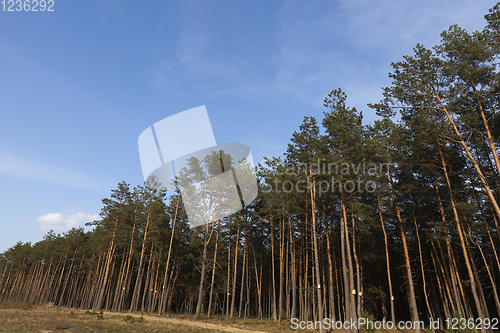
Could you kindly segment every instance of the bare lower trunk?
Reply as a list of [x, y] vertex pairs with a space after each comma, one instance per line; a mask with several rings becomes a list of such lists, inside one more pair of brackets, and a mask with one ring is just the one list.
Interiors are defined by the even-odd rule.
[[216, 240], [214, 256], [213, 263], [212, 272], [212, 276], [210, 290], [209, 302], [207, 314], [207, 318], [210, 318], [211, 316], [212, 300], [214, 283], [215, 279], [215, 273], [217, 254], [218, 242], [219, 238], [219, 234], [220, 222], [218, 222], [218, 226], [216, 236]]
[[[379, 195], [377, 193], [377, 198], [379, 210], [379, 216], [384, 236], [385, 249], [386, 259], [386, 268], [388, 280], [389, 294], [390, 298], [391, 314], [391, 319], [392, 323], [396, 323], [395, 322], [394, 299], [392, 285], [390, 269], [390, 265], [387, 234], [386, 232], [385, 225], [383, 220], [382, 209]], [[395, 327], [393, 327], [391, 332], [395, 332]]]

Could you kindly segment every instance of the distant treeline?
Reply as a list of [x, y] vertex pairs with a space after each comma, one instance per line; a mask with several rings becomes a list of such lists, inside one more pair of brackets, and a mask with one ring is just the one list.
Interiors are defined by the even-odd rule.
[[[470, 34], [456, 25], [442, 33], [441, 43], [430, 50], [418, 44], [413, 54], [392, 65], [392, 85], [384, 89], [384, 100], [370, 106], [381, 118], [368, 126], [363, 126], [361, 112], [346, 105], [346, 96], [339, 88], [325, 97], [322, 121], [306, 116], [282, 157], [265, 159], [264, 165], [258, 165], [259, 196], [252, 204], [232, 216], [195, 228], [190, 227], [180, 193], [168, 196], [153, 179], [133, 188], [123, 181], [103, 203], [102, 211], [92, 230], [73, 229], [60, 236], [50, 232], [36, 244], [18, 243], [0, 256], [0, 300], [38, 304], [51, 302], [61, 306], [122, 311], [177, 312], [207, 316], [269, 317], [278, 321], [296, 318], [303, 320], [348, 320], [370, 315], [379, 320], [424, 320], [455, 317], [472, 318], [499, 317], [500, 245], [500, 163], [497, 148], [500, 137], [500, 80], [499, 76], [500, 44], [500, 11], [498, 3], [486, 16], [486, 28]], [[199, 171], [206, 178], [211, 170]]]

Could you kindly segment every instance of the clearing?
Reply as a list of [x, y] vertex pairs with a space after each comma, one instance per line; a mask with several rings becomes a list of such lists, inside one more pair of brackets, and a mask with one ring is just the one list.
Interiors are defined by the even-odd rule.
[[0, 303], [0, 332], [41, 332], [45, 333], [62, 331], [71, 332], [176, 332], [223, 332], [246, 333], [283, 332], [294, 332], [287, 322], [283, 322], [281, 327], [268, 320], [244, 319], [229, 319], [219, 316], [209, 319], [194, 320], [194, 316], [181, 315], [165, 316], [161, 317], [150, 314], [119, 312], [95, 312], [91, 310], [74, 309], [62, 307], [46, 306], [23, 306]]

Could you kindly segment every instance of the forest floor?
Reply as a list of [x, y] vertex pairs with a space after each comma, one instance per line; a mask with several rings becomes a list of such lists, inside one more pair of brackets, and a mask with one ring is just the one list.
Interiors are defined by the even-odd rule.
[[[160, 316], [149, 313], [136, 312], [131, 314], [129, 312], [93, 311], [63, 307], [57, 307], [49, 305], [22, 305], [5, 302], [0, 302], [0, 333], [7, 332], [35, 332], [40, 333], [63, 332], [80, 332], [84, 333], [91, 332], [126, 332], [148, 332], [161, 333], [170, 332], [181, 333], [185, 332], [194, 333], [206, 332], [259, 333], [271, 332], [275, 333], [304, 332], [309, 332], [313, 330], [292, 330], [289, 322], [285, 321], [279, 326], [273, 321], [268, 319], [260, 320], [251, 318], [247, 319], [233, 318], [229, 319], [224, 316], [217, 316], [210, 319], [205, 318], [196, 320], [193, 315], [183, 315], [179, 314]], [[414, 330], [395, 331], [399, 333], [415, 333]], [[385, 329], [377, 332], [388, 333]], [[339, 330], [333, 330], [333, 332], [344, 332]], [[421, 331], [431, 333], [426, 329]]]
[[38, 332], [42, 333], [57, 332], [160, 332], [193, 332], [232, 332], [236, 333], [297, 332], [290, 328], [290, 324], [284, 321], [280, 328], [274, 322], [267, 320], [226, 318], [220, 316], [208, 319], [195, 320], [193, 316], [183, 315], [176, 315], [159, 317], [151, 314], [106, 311], [101, 312], [50, 306], [23, 306], [5, 303], [0, 303], [0, 332]]

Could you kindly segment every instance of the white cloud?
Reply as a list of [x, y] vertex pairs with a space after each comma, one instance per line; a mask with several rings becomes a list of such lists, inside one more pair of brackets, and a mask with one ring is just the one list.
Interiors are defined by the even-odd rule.
[[37, 217], [36, 220], [39, 224], [40, 229], [47, 231], [51, 230], [58, 231], [66, 231], [74, 227], [76, 228], [80, 227], [80, 223], [83, 222], [84, 223], [92, 221], [97, 220], [99, 216], [98, 214], [89, 214], [80, 212], [78, 213], [67, 215], [60, 213], [51, 213], [41, 216]]

